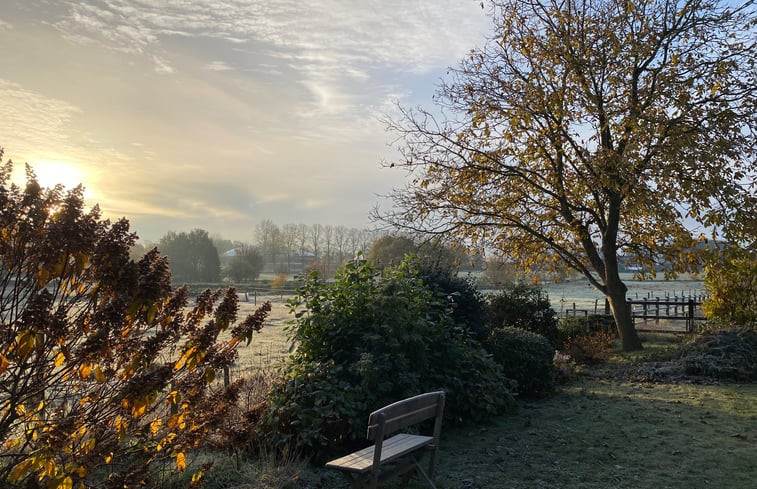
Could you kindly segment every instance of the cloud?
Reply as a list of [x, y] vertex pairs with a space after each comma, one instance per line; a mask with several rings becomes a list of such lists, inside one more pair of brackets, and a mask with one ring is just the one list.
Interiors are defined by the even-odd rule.
[[59, 147], [70, 147], [70, 142], [66, 130], [74, 116], [81, 112], [79, 108], [64, 101], [45, 96], [39, 93], [23, 88], [19, 85], [0, 78], [0, 111], [3, 115], [0, 119], [0, 132], [7, 141], [0, 144], [5, 144], [9, 141], [13, 141], [14, 150], [25, 154], [36, 148], [41, 148], [50, 146]]
[[139, 230], [157, 238], [167, 229], [207, 228], [240, 237], [253, 221], [268, 217], [278, 222], [334, 222], [360, 226], [376, 192], [384, 192], [403, 176], [378, 172], [378, 160], [387, 153], [384, 128], [377, 116], [392, 110], [394, 99], [415, 100], [417, 86], [423, 90], [480, 39], [484, 16], [473, 1], [450, 0], [427, 2], [400, 0], [345, 2], [341, 0], [160, 0], [26, 0], [15, 2], [2, 14], [12, 31], [0, 21], [2, 42], [14, 43], [19, 55], [2, 57], [7, 80], [0, 79], [0, 143], [17, 162], [44, 154], [82, 165], [87, 182], [108, 217], [128, 216]]
[[[263, 49], [267, 56], [278, 60], [273, 67], [255, 66], [250, 68], [276, 74], [284, 61], [296, 72], [300, 83], [310, 92], [311, 104], [304, 116], [352, 112], [365, 89], [357, 91], [355, 81], [364, 82], [393, 73], [423, 74], [447, 65], [462, 55], [479, 40], [485, 14], [471, 14], [479, 9], [475, 3], [452, 0], [433, 2], [384, 1], [379, 5], [366, 2], [345, 2], [341, 0], [280, 0], [273, 2], [226, 0], [170, 0], [166, 2], [135, 2], [127, 0], [105, 0], [95, 3], [68, 0], [66, 14], [53, 23], [71, 41], [100, 43], [112, 49], [137, 55], [150, 54], [158, 72], [171, 73], [173, 69], [161, 40], [171, 37], [218, 39], [243, 46], [258, 55]], [[231, 67], [226, 61], [216, 59], [205, 65], [207, 69], [218, 71]], [[366, 88], [379, 92], [384, 88], [375, 82]]]
[[229, 65], [224, 61], [218, 60], [214, 60], [205, 66], [205, 68], [211, 71], [228, 71], [234, 69]]

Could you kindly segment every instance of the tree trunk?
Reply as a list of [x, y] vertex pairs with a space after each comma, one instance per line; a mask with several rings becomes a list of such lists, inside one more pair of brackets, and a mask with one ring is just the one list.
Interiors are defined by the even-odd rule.
[[[612, 314], [621, 340], [623, 351], [630, 351], [641, 350], [643, 347], [634, 326], [631, 314], [631, 308], [626, 299], [627, 287], [620, 279], [618, 273], [608, 274], [607, 289], [607, 296]], [[609, 279], [609, 275], [614, 275], [613, 279]]]

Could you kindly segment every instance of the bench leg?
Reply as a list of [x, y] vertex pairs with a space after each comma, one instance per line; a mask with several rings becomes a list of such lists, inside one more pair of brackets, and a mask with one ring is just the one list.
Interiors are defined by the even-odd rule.
[[421, 475], [422, 477], [432, 489], [436, 489], [436, 487], [430, 477], [429, 477], [415, 458], [416, 457], [412, 457], [412, 459], [415, 463], [416, 467], [418, 471]]
[[436, 462], [437, 460], [437, 449], [435, 445], [430, 454], [429, 453], [428, 473], [429, 477], [433, 477], [434, 475]]

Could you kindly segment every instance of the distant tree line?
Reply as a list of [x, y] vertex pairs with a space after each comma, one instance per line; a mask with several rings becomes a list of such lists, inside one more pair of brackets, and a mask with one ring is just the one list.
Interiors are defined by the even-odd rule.
[[340, 226], [316, 224], [311, 225], [290, 223], [280, 226], [267, 218], [254, 227], [252, 243], [226, 239], [219, 235], [210, 235], [206, 230], [196, 229], [189, 232], [168, 231], [157, 243], [135, 244], [131, 252], [133, 258], [139, 258], [155, 246], [168, 258], [174, 281], [179, 283], [216, 282], [227, 279], [237, 284], [257, 279], [261, 273], [288, 274], [304, 274], [316, 269], [322, 276], [330, 276], [344, 263], [360, 253], [367, 254], [374, 242], [380, 237], [385, 236], [386, 232]]
[[226, 280], [239, 284], [257, 280], [261, 273], [283, 275], [305, 275], [315, 270], [323, 277], [330, 277], [343, 265], [359, 255], [381, 267], [393, 266], [403, 261], [406, 255], [415, 255], [429, 266], [440, 269], [467, 272], [482, 272], [478, 280], [484, 284], [497, 285], [523, 281], [535, 282], [565, 279], [567, 275], [546, 274], [536, 270], [529, 277], [519, 273], [514, 264], [497, 256], [484, 259], [484, 253], [472, 253], [442, 240], [432, 240], [402, 233], [317, 224], [310, 225], [290, 223], [280, 226], [267, 218], [255, 225], [252, 242], [229, 240], [217, 234], [211, 235], [205, 230], [197, 229], [187, 232], [168, 231], [157, 244], [136, 244], [132, 249], [132, 258], [137, 259], [150, 249], [156, 246], [168, 259], [175, 283], [214, 283]]

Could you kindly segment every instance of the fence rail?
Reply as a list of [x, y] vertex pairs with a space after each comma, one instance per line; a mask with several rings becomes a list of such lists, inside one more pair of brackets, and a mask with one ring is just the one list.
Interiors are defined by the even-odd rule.
[[[655, 325], [659, 325], [660, 320], [685, 321], [685, 332], [693, 332], [695, 320], [700, 320], [704, 318], [701, 307], [702, 301], [707, 297], [703, 294], [659, 297], [628, 298], [626, 302], [630, 305], [632, 318], [635, 322], [639, 320], [645, 323], [637, 330], [659, 330], [660, 328], [649, 327], [649, 323], [653, 321]], [[610, 309], [607, 300], [603, 301], [605, 306], [600, 308], [597, 298], [593, 308], [578, 308], [574, 302], [571, 307], [562, 310], [561, 317], [576, 317], [603, 314], [610, 314]]]
[[632, 309], [632, 317], [634, 321], [638, 319], [642, 320], [646, 322], [653, 320], [658, 325], [660, 320], [681, 320], [685, 321], [686, 332], [693, 332], [695, 321], [704, 318], [701, 307], [705, 295], [691, 295], [689, 296], [658, 298], [643, 298], [639, 300], [627, 300]]

